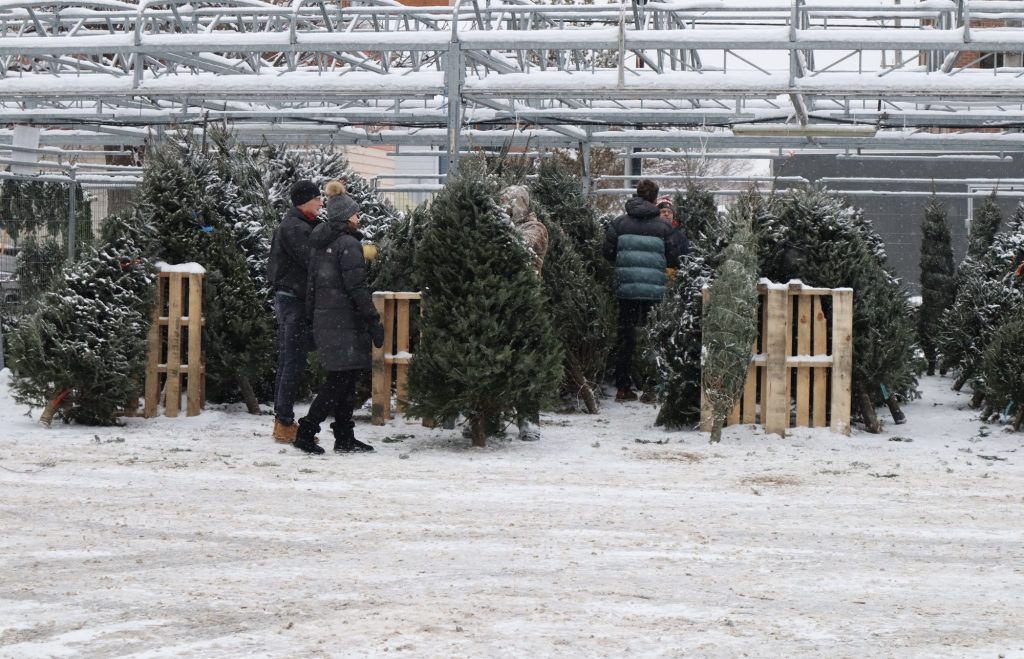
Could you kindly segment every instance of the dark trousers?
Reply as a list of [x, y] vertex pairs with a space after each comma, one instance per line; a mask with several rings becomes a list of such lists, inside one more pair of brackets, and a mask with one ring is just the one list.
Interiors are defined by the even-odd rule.
[[326, 380], [314, 399], [304, 420], [314, 423], [318, 426], [330, 415], [334, 416], [337, 428], [351, 427], [356, 386], [360, 371], [356, 370], [334, 371], [328, 372]]
[[615, 384], [617, 388], [627, 388], [632, 386], [632, 363], [636, 347], [637, 329], [645, 323], [648, 315], [656, 303], [652, 300], [636, 300], [619, 298], [618, 303], [619, 309], [615, 369]]
[[274, 409], [275, 416], [281, 423], [294, 424], [294, 403], [296, 399], [301, 378], [306, 366], [309, 352], [311, 348], [311, 331], [305, 316], [305, 302], [297, 297], [278, 292], [275, 296], [275, 312], [278, 328], [277, 334], [278, 364], [276, 377]]

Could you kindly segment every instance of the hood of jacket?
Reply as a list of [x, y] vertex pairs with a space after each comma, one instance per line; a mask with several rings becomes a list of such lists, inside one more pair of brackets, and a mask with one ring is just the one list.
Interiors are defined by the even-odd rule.
[[641, 220], [650, 218], [660, 216], [659, 210], [655, 204], [639, 197], [634, 196], [627, 200], [625, 204], [625, 211], [628, 215]]
[[530, 200], [529, 192], [526, 186], [518, 185], [513, 185], [503, 189], [500, 194], [500, 204], [502, 208], [509, 216], [514, 224], [519, 225], [536, 218], [529, 211]]
[[363, 239], [363, 234], [349, 224], [347, 220], [333, 219], [314, 228], [310, 235], [309, 244], [311, 248], [318, 249], [326, 248], [344, 234], [351, 235], [360, 241]]

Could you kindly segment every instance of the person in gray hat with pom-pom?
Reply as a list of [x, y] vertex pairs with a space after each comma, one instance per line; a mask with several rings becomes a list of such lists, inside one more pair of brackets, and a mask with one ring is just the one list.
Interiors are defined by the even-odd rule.
[[313, 335], [320, 363], [327, 372], [327, 377], [305, 416], [298, 421], [298, 433], [292, 445], [306, 453], [321, 454], [325, 451], [316, 442], [315, 436], [324, 420], [332, 414], [335, 419], [332, 428], [335, 439], [334, 452], [372, 451], [373, 447], [355, 439], [352, 417], [355, 391], [359, 372], [371, 367], [371, 343], [378, 347], [383, 346], [384, 330], [367, 284], [367, 268], [363, 255], [357, 203], [347, 194], [338, 194], [327, 201], [327, 222], [315, 228], [310, 237], [310, 266], [305, 298], [307, 318], [311, 319]]

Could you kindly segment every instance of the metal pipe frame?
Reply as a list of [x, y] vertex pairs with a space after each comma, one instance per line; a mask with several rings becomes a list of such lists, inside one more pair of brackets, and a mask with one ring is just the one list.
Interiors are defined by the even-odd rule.
[[[354, 0], [353, 6], [298, 0], [284, 6], [253, 0], [161, 0], [121, 1], [7, 0], [0, 5], [0, 122], [43, 125], [43, 145], [142, 145], [177, 127], [188, 129], [213, 120], [230, 124], [242, 142], [380, 144], [440, 147], [454, 170], [460, 149], [501, 146], [723, 149], [989, 151], [1024, 151], [1024, 65], [985, 69], [956, 68], [952, 63], [963, 52], [1020, 54], [1024, 47], [1024, 6], [989, 0], [935, 0], [907, 5], [881, 0], [874, 6], [800, 0], [769, 3], [704, 1], [650, 2], [626, 12], [617, 5], [553, 5], [459, 0], [453, 7], [407, 8], [382, 0]], [[754, 123], [808, 127], [799, 134], [767, 138], [734, 135], [730, 126]], [[814, 126], [867, 125], [878, 130], [872, 137], [817, 137]], [[863, 54], [875, 51], [901, 52], [893, 66], [865, 66]], [[780, 70], [761, 65], [756, 50], [779, 53]], [[978, 28], [977, 19], [1002, 21], [1006, 27]], [[966, 133], [923, 132], [939, 128]], [[0, 145], [11, 140], [0, 130]]]

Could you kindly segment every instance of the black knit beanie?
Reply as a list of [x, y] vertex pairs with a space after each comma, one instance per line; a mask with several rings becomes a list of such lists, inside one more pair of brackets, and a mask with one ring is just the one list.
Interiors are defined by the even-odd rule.
[[289, 192], [290, 198], [292, 205], [298, 207], [317, 197], [321, 194], [318, 186], [309, 180], [299, 180], [290, 187]]

